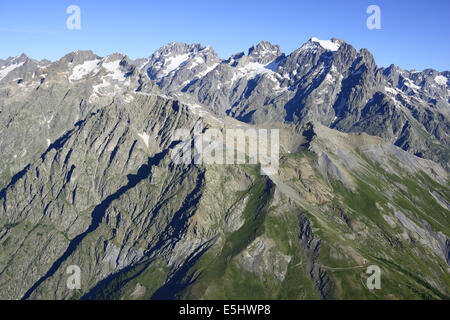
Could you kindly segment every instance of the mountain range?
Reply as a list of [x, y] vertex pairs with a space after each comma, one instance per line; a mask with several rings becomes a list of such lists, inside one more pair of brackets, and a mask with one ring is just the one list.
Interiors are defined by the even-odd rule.
[[[75, 51], [56, 61], [36, 61], [23, 54], [0, 61], [0, 290], [0, 299], [411, 299], [448, 299], [450, 295], [450, 223], [449, 152], [450, 72], [404, 70], [393, 65], [380, 69], [368, 49], [357, 50], [341, 39], [321, 40], [313, 38], [288, 55], [265, 40], [224, 60], [211, 47], [198, 44], [168, 43], [147, 58], [133, 60], [118, 52], [103, 58], [90, 51]], [[204, 128], [280, 129], [280, 165], [277, 175], [263, 176], [255, 165], [173, 164], [170, 155], [178, 143], [171, 138], [177, 129], [193, 130], [201, 123]], [[381, 268], [381, 290], [369, 290], [365, 283], [367, 266], [375, 264]], [[81, 290], [66, 289], [67, 269], [71, 264], [81, 267]]]

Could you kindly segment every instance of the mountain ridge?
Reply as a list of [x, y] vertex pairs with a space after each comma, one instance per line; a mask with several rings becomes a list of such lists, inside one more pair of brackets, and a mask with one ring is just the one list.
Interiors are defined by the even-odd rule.
[[[15, 56], [10, 56], [3, 59], [0, 57], [0, 61], [7, 61], [21, 56], [25, 56], [32, 60], [52, 63], [57, 61], [61, 59], [62, 57], [56, 60], [52, 61], [45, 58], [41, 60], [37, 60], [33, 58], [29, 55], [23, 52]], [[450, 70], [444, 69], [446, 70], [438, 70], [430, 67], [426, 67], [426, 68], [422, 70], [413, 69], [407, 70], [409, 69], [404, 69], [394, 64], [384, 67], [380, 68], [388, 68], [392, 66], [397, 67], [403, 70], [411, 72], [424, 72], [429, 70], [433, 70], [442, 73], [446, 73], [450, 72]], [[202, 48], [213, 47], [210, 45], [204, 45], [200, 43], [193, 43], [181, 42], [173, 41], [175, 42], [170, 42], [162, 46], [155, 50], [155, 52], [160, 49], [170, 44], [194, 45], [198, 46]], [[254, 47], [261, 43], [267, 43], [273, 46], [280, 46], [277, 44], [273, 44], [269, 41], [265, 40], [260, 40], [259, 42], [253, 45], [247, 49], [247, 52]], [[135, 57], [134, 59], [130, 58], [132, 61], [138, 60], [149, 59], [144, 57]], [[68, 53], [68, 54], [82, 51], [90, 51], [95, 54], [92, 50], [83, 50], [79, 49], [74, 51]], [[334, 40], [345, 42], [344, 40], [334, 37], [329, 40], [331, 41]], [[313, 39], [318, 39], [315, 37], [311, 37], [307, 42]], [[362, 48], [358, 50], [370, 50], [366, 48]], [[108, 56], [115, 53], [119, 53], [118, 51], [113, 53], [105, 55]], [[220, 59], [227, 60], [226, 58], [222, 58]], [[286, 53], [282, 52], [281, 53], [286, 55]], [[128, 55], [124, 53], [124, 55]]]

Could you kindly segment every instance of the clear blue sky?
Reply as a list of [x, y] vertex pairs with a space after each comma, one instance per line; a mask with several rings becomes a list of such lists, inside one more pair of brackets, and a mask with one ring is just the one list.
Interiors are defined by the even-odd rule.
[[[263, 39], [280, 45], [283, 52], [290, 53], [310, 38], [314, 36], [320, 39], [341, 38], [357, 48], [367, 48], [372, 52], [379, 66], [386, 66], [393, 63], [403, 68], [420, 70], [431, 67], [441, 71], [450, 69], [450, 0], [429, 0], [425, 1], [411, 0], [336, 0], [332, 1], [272, 0], [189, 0], [172, 0], [84, 1], [80, 0], [62, 1], [2, 1], [0, 8], [0, 58], [6, 58], [23, 52], [34, 58], [55, 60], [72, 51], [79, 49], [90, 49], [102, 56], [115, 52], [121, 52], [133, 58], [148, 57], [160, 46], [173, 41], [211, 45], [222, 58], [227, 58], [234, 53], [246, 50]], [[67, 30], [66, 25], [67, 15], [66, 8], [73, 3], [81, 8], [81, 30]], [[381, 30], [369, 30], [366, 26], [367, 14], [366, 9], [371, 3], [381, 7]]]

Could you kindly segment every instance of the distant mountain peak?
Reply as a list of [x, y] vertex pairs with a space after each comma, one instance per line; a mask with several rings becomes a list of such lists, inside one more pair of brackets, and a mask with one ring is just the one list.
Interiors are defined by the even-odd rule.
[[77, 64], [82, 63], [89, 60], [93, 60], [99, 58], [97, 55], [95, 55], [93, 51], [89, 50], [76, 50], [66, 55], [59, 60], [59, 63], [65, 64], [68, 63], [72, 63]]
[[27, 60], [31, 60], [30, 59], [25, 53], [23, 53], [19, 55], [18, 56], [9, 58], [8, 60], [15, 63], [20, 63]]
[[179, 42], [171, 42], [159, 48], [155, 53], [158, 56], [163, 56], [175, 54], [183, 54], [188, 53], [197, 52], [203, 49], [203, 46], [200, 44], [190, 44]]
[[274, 60], [282, 54], [279, 45], [273, 45], [267, 41], [262, 41], [255, 45], [249, 48], [248, 55], [251, 61], [254, 61], [259, 63], [266, 64]]
[[330, 40], [321, 40], [315, 37], [312, 37], [309, 41], [313, 43], [319, 44], [320, 46], [326, 50], [331, 51], [337, 51], [339, 48], [341, 44], [341, 43], [338, 39], [334, 38], [333, 38]]

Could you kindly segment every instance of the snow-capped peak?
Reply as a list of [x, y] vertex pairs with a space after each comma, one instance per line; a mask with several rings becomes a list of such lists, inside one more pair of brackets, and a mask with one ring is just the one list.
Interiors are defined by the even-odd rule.
[[314, 37], [312, 39], [311, 37], [311, 42], [317, 43], [325, 49], [331, 51], [336, 51], [338, 50], [340, 46], [339, 43], [336, 42], [332, 40], [320, 40]]

